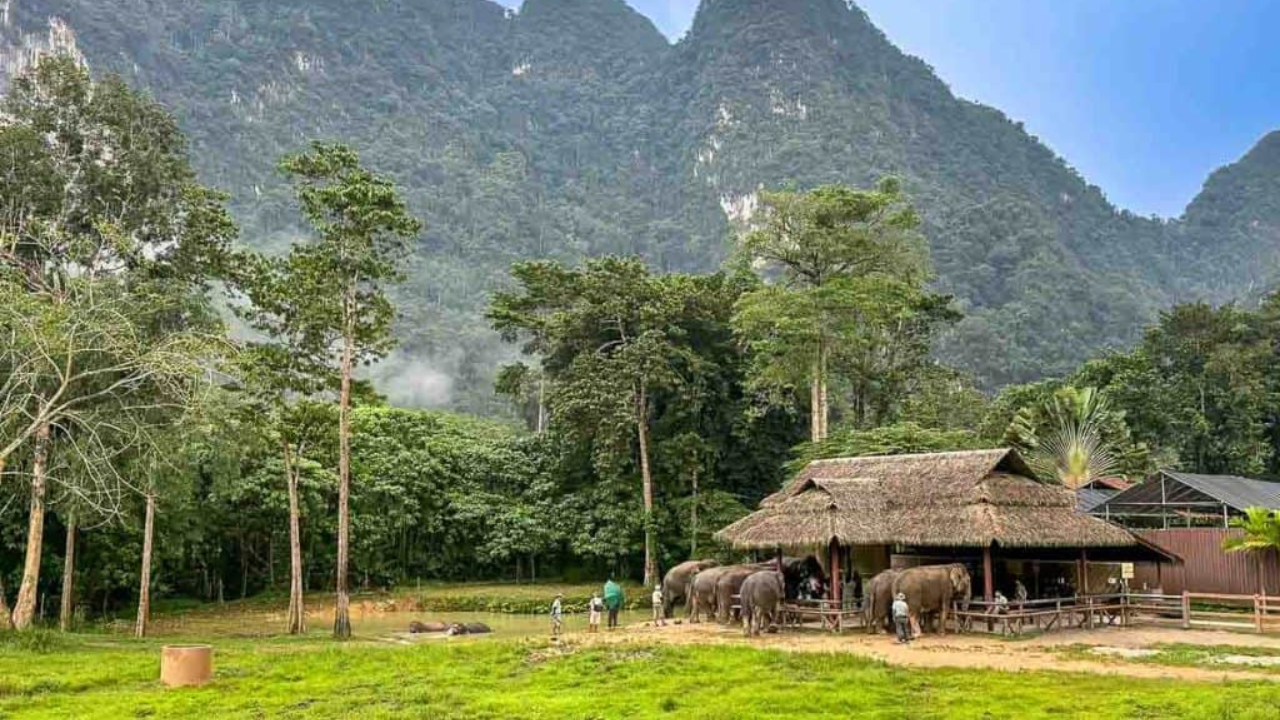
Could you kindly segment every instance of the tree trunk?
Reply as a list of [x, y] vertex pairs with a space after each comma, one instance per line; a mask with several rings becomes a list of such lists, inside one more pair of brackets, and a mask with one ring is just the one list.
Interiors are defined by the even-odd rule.
[[344, 328], [339, 406], [339, 489], [336, 600], [334, 631], [335, 638], [346, 639], [351, 636], [348, 587], [349, 538], [350, 442], [350, 404], [352, 367], [354, 355], [354, 288], [348, 288], [344, 302]]
[[245, 538], [245, 534], [242, 529], [239, 536], [241, 571], [241, 600], [247, 599], [248, 567], [248, 552]]
[[536, 434], [541, 435], [545, 433], [547, 422], [547, 410], [545, 396], [545, 378], [540, 370], [538, 382], [538, 401], [536, 427]]
[[7, 601], [6, 588], [1, 574], [0, 576], [0, 630], [7, 630], [12, 629], [11, 614]]
[[45, 509], [44, 504], [47, 458], [50, 433], [50, 425], [44, 424], [36, 432], [33, 459], [29, 523], [23, 576], [13, 611], [12, 624], [16, 630], [28, 630], [34, 621], [42, 552]]
[[824, 340], [820, 339], [814, 360], [811, 384], [811, 441], [816, 443], [826, 439], [828, 435], [829, 406], [828, 401], [827, 374], [828, 351]]
[[699, 495], [698, 470], [695, 464], [692, 474], [692, 493], [691, 516], [691, 542], [690, 559], [696, 559], [698, 530], [698, 511]]
[[146, 500], [146, 506], [144, 526], [144, 534], [140, 580], [138, 609], [135, 635], [140, 638], [145, 637], [149, 615], [151, 575], [151, 566], [154, 530], [155, 502], [155, 493], [148, 493]]
[[828, 351], [824, 339], [819, 346], [817, 384], [819, 431], [819, 440], [826, 440], [829, 434], [829, 404], [827, 375]]
[[75, 517], [74, 513], [69, 513], [67, 520], [66, 537], [59, 622], [60, 631], [67, 632], [71, 629], [72, 619], [74, 608], [74, 580], [76, 537], [77, 530]]
[[298, 478], [294, 466], [289, 444], [286, 440], [283, 445], [287, 482], [289, 506], [290, 576], [290, 595], [287, 619], [287, 633], [297, 635], [306, 634], [303, 589], [303, 569], [301, 551], [299, 498], [298, 493]]
[[646, 588], [653, 585], [657, 574], [653, 532], [653, 489], [649, 455], [649, 445], [647, 415], [647, 396], [644, 387], [639, 386], [636, 395], [636, 416], [643, 490], [645, 559], [644, 568], [644, 584]]
[[822, 438], [821, 423], [821, 410], [820, 383], [818, 371], [818, 364], [815, 359], [813, 377], [811, 381], [811, 442], [816, 443], [820, 442]]

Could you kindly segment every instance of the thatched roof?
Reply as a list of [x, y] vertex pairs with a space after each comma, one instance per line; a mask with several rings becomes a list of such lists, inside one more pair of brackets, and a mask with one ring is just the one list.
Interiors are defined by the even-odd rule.
[[1014, 450], [988, 450], [823, 460], [810, 463], [786, 488], [762, 501], [761, 509], [717, 532], [717, 537], [741, 549], [828, 544], [833, 538], [845, 545], [985, 546], [995, 543], [1008, 547], [1132, 547], [1138, 541], [1125, 529], [1078, 511], [1074, 494], [1063, 487], [1039, 482]]

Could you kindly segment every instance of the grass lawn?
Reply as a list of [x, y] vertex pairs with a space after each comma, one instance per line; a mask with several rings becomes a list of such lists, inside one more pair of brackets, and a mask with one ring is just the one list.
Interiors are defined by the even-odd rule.
[[[1065, 659], [1088, 660], [1096, 661], [1109, 659], [1114, 662], [1127, 662], [1160, 665], [1203, 668], [1220, 670], [1227, 669], [1247, 670], [1254, 672], [1280, 674], [1280, 664], [1260, 663], [1255, 665], [1241, 661], [1225, 662], [1225, 658], [1244, 658], [1255, 657], [1274, 662], [1275, 658], [1280, 657], [1280, 648], [1231, 645], [1200, 645], [1180, 643], [1155, 644], [1139, 651], [1143, 654], [1127, 657], [1116, 655], [1101, 655], [1091, 652], [1092, 645], [1074, 645], [1061, 649], [1058, 654]], [[1280, 708], [1275, 715], [1280, 719]]]
[[1280, 683], [1203, 684], [1090, 675], [895, 668], [853, 656], [767, 651], [747, 647], [549, 646], [544, 642], [483, 639], [401, 646], [362, 642], [342, 644], [314, 638], [216, 641], [217, 681], [202, 689], [165, 690], [157, 681], [160, 641], [136, 641], [108, 635], [60, 636], [42, 633], [24, 638], [0, 634], [0, 717], [67, 718], [194, 717], [405, 718], [720, 718], [759, 717], [958, 718], [1178, 718], [1269, 719], [1280, 717]]

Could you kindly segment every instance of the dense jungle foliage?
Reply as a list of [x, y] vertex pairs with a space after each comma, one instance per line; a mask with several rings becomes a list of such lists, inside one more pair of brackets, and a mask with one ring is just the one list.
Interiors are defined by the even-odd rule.
[[492, 372], [512, 355], [480, 317], [492, 290], [508, 287], [507, 269], [514, 261], [571, 261], [599, 255], [640, 255], [659, 271], [713, 271], [729, 252], [730, 222], [755, 208], [757, 189], [839, 182], [863, 188], [890, 174], [901, 178], [920, 211], [937, 275], [936, 291], [954, 295], [965, 316], [937, 345], [938, 358], [970, 374], [984, 390], [1065, 373], [1098, 349], [1131, 347], [1160, 309], [1182, 300], [1258, 299], [1280, 267], [1280, 193], [1275, 182], [1280, 135], [1267, 138], [1238, 164], [1214, 174], [1181, 220], [1139, 218], [1116, 208], [1050, 150], [997, 110], [957, 99], [923, 62], [898, 51], [856, 6], [843, 0], [720, 0], [704, 3], [688, 35], [673, 45], [620, 0], [527, 0], [517, 14], [487, 0], [385, 0], [356, 9], [341, 0], [154, 2], [143, 0], [11, 0], [0, 36], [1, 67], [21, 66], [26, 47], [50, 43], [49, 18], [63, 19], [92, 69], [117, 72], [170, 107], [191, 139], [201, 180], [228, 193], [246, 243], [280, 251], [298, 232], [298, 216], [274, 161], [308, 138], [341, 138], [401, 185], [412, 210], [428, 220], [399, 295], [401, 349], [375, 373], [381, 388], [398, 403], [502, 415], [508, 406], [492, 392]]
[[[12, 79], [0, 110], [0, 284], [6, 342], [0, 362], [0, 599], [19, 587], [30, 610], [52, 618], [68, 537], [77, 538], [73, 597], [82, 616], [129, 607], [149, 566], [157, 593], [219, 599], [284, 588], [290, 581], [290, 479], [297, 481], [303, 585], [327, 590], [337, 568], [339, 441], [334, 372], [338, 257], [289, 273], [291, 256], [339, 229], [371, 240], [379, 230], [340, 227], [327, 207], [311, 207], [275, 169], [316, 135], [350, 139], [357, 150], [325, 145], [364, 189], [376, 188], [408, 232], [400, 199], [426, 224], [408, 258], [386, 259], [385, 278], [408, 274], [384, 304], [379, 287], [356, 291], [371, 313], [351, 325], [366, 359], [400, 345], [390, 364], [356, 387], [351, 433], [351, 577], [357, 586], [386, 587], [415, 580], [640, 575], [716, 549], [711, 533], [749, 510], [807, 459], [853, 454], [916, 452], [1018, 443], [1046, 429], [1045, 407], [1062, 394], [1092, 387], [1107, 403], [1099, 424], [1124, 473], [1138, 478], [1158, 466], [1264, 476], [1279, 475], [1280, 300], [1261, 289], [1275, 249], [1257, 250], [1275, 231], [1275, 136], [1214, 178], [1183, 220], [1169, 224], [1118, 214], [1047, 150], [992, 110], [956, 101], [920, 62], [902, 56], [856, 11], [839, 2], [708, 2], [687, 39], [670, 47], [645, 20], [614, 2], [530, 0], [517, 16], [475, 0], [381, 4], [358, 16], [338, 2], [161, 4], [15, 0], [6, 39], [64, 10], [91, 65], [124, 71], [96, 82], [74, 63], [47, 61]], [[801, 282], [805, 270], [754, 263], [792, 238], [746, 234], [733, 252], [726, 215], [750, 209], [763, 224], [794, 211], [805, 247], [833, 244], [839, 283]], [[270, 336], [235, 339], [217, 313], [222, 294], [235, 298], [237, 316]], [[1184, 303], [1158, 313], [1169, 298], [1242, 293], [1249, 304]], [[1236, 254], [1241, 285], [1222, 274], [1218, 253]], [[453, 404], [474, 414], [411, 409], [418, 404]], [[151, 563], [144, 563], [144, 527], [154, 527]], [[808, 387], [813, 365], [822, 366], [821, 393]], [[897, 221], [876, 224], [877, 207]]]

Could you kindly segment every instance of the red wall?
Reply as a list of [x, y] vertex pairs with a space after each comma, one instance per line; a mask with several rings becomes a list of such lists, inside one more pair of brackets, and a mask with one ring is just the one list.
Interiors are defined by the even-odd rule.
[[1135, 578], [1129, 586], [1137, 592], [1145, 586], [1153, 589], [1161, 586], [1166, 594], [1179, 594], [1183, 591], [1213, 593], [1251, 595], [1259, 593], [1264, 586], [1267, 595], [1280, 595], [1280, 562], [1273, 551], [1262, 556], [1249, 552], [1227, 552], [1222, 549], [1223, 540], [1230, 536], [1238, 536], [1242, 531], [1217, 528], [1186, 528], [1179, 529], [1135, 531], [1140, 537], [1181, 557], [1184, 562], [1179, 564], [1138, 563], [1135, 568]]

